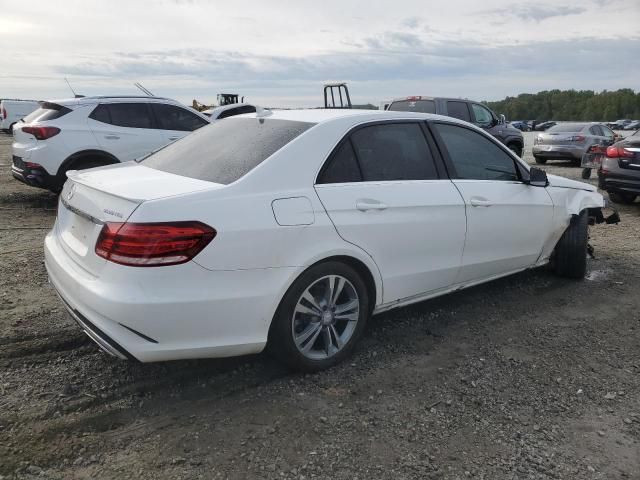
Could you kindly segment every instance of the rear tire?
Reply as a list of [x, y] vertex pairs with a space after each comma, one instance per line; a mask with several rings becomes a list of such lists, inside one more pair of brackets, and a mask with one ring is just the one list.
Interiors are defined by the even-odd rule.
[[588, 219], [587, 210], [583, 210], [580, 215], [572, 216], [570, 223], [555, 248], [553, 259], [553, 268], [555, 273], [560, 276], [575, 279], [583, 279], [586, 272], [588, 233]]
[[611, 201], [615, 203], [632, 204], [638, 195], [625, 193], [615, 192], [609, 192], [609, 197]]
[[591, 168], [583, 168], [581, 175], [581, 178], [584, 179], [589, 179], [591, 176]]
[[102, 158], [90, 157], [76, 160], [66, 168], [58, 172], [56, 176], [56, 182], [48, 189], [52, 192], [58, 194], [62, 191], [63, 186], [67, 179], [66, 173], [71, 170], [81, 170], [114, 164], [115, 162]]
[[[285, 294], [275, 314], [269, 334], [269, 351], [294, 371], [313, 372], [329, 368], [342, 361], [351, 354], [364, 329], [371, 312], [367, 287], [359, 274], [350, 266], [334, 261], [328, 261], [311, 267], [301, 274]], [[334, 300], [327, 300], [332, 296], [327, 292], [339, 292]]]
[[534, 155], [535, 162], [538, 164], [546, 164], [547, 160], [546, 158], [543, 158], [539, 156], [536, 156]]

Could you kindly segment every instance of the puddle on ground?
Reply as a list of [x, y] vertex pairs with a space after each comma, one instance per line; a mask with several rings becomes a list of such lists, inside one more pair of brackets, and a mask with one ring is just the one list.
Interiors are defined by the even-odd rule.
[[601, 281], [605, 280], [613, 273], [612, 269], [604, 269], [600, 270], [595, 270], [591, 271], [586, 274], [585, 279], [591, 281]]

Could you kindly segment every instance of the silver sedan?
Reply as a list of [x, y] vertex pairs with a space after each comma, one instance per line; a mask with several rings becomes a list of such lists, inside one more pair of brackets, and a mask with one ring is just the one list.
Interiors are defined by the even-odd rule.
[[560, 123], [543, 132], [537, 134], [534, 140], [533, 155], [538, 164], [543, 164], [552, 159], [570, 160], [579, 165], [583, 155], [592, 145], [612, 145], [615, 137], [613, 131], [603, 124], [597, 123]]

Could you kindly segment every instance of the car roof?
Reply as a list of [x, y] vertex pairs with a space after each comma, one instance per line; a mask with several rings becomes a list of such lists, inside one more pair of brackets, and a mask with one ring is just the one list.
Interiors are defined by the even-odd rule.
[[392, 99], [391, 102], [404, 101], [434, 100], [438, 99], [448, 101], [465, 101], [477, 103], [482, 103], [476, 101], [465, 98], [447, 97], [441, 97], [425, 95], [408, 95], [410, 96], [399, 97]]
[[225, 105], [207, 109], [200, 113], [206, 113], [211, 115], [231, 109], [243, 106], [254, 106], [254, 104], [242, 102], [241, 103], [237, 103]]
[[112, 102], [117, 103], [123, 101], [135, 100], [139, 102], [158, 103], [169, 103], [183, 106], [180, 102], [169, 98], [152, 96], [133, 95], [129, 96], [125, 95], [116, 96], [102, 95], [97, 96], [90, 96], [82, 97], [51, 100], [47, 102], [65, 106], [76, 106], [89, 104], [106, 103]]
[[[273, 110], [265, 118], [287, 120], [293, 121], [315, 123], [319, 124], [337, 120], [351, 120], [355, 123], [370, 121], [397, 120], [407, 119], [411, 120], [415, 119], [422, 120], [442, 120], [455, 123], [466, 124], [468, 123], [451, 117], [439, 115], [415, 112], [379, 110], [341, 109], [326, 109], [319, 108], [315, 109]], [[260, 112], [241, 115], [243, 117], [249, 117], [260, 118]]]

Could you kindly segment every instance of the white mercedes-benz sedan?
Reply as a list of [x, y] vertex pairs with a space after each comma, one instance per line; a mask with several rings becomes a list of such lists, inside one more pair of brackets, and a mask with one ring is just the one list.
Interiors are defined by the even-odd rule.
[[310, 371], [326, 368], [344, 359], [353, 349], [371, 315], [549, 263], [558, 275], [581, 279], [586, 269], [588, 220], [602, 217], [603, 198], [593, 186], [550, 175], [528, 165], [480, 128], [449, 117], [407, 112], [341, 110], [291, 110], [242, 115], [209, 125], [137, 162], [71, 172], [60, 197], [56, 224], [45, 240], [45, 260], [50, 280], [74, 319], [96, 343], [113, 355], [145, 362], [202, 357], [223, 357], [260, 352], [266, 346], [295, 369]]

